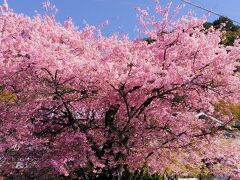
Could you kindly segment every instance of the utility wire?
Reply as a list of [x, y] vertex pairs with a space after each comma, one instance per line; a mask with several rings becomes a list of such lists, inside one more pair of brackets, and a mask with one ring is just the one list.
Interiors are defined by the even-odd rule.
[[[206, 8], [199, 5], [193, 3], [186, 0], [180, 0], [183, 2], [190, 5], [203, 10], [211, 13], [218, 16], [226, 17], [227, 16], [221, 15], [223, 14], [218, 13]], [[229, 19], [233, 22], [239, 25], [240, 25], [240, 22], [237, 21], [227, 17], [228, 19]]]

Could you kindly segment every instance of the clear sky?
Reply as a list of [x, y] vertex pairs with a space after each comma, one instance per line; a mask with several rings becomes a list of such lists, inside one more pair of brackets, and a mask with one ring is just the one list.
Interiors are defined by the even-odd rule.
[[[137, 23], [136, 18], [136, 12], [134, 7], [149, 7], [150, 9], [154, 7], [154, 0], [52, 0], [51, 2], [58, 8], [57, 19], [59, 22], [63, 22], [68, 16], [72, 17], [76, 25], [83, 28], [84, 21], [91, 25], [98, 25], [108, 19], [110, 23], [104, 30], [104, 34], [109, 35], [116, 31], [122, 33], [128, 34], [132, 38], [136, 37], [137, 33], [135, 32]], [[214, 11], [229, 17], [237, 21], [240, 21], [240, 0], [188, 0], [191, 2], [197, 4]], [[33, 16], [36, 9], [39, 13], [43, 12], [42, 4], [43, 0], [8, 0], [9, 7], [16, 12], [25, 14], [29, 16]], [[182, 9], [181, 14], [185, 14], [188, 10], [193, 10], [197, 16], [201, 16], [207, 13], [189, 5], [187, 5]], [[173, 6], [181, 3], [181, 0], [173, 0]], [[161, 4], [165, 5], [170, 0], [160, 0]], [[216, 16], [210, 16], [208, 19], [213, 20], [217, 18]], [[1, 3], [4, 0], [0, 0]]]

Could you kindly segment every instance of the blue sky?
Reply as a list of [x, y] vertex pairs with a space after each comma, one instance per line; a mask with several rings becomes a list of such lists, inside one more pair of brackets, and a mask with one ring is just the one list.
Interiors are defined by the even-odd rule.
[[[51, 2], [57, 6], [58, 10], [57, 17], [57, 21], [62, 22], [68, 17], [72, 17], [76, 25], [83, 28], [84, 21], [91, 25], [98, 25], [106, 20], [109, 20], [110, 24], [103, 29], [105, 35], [109, 35], [115, 32], [118, 32], [128, 34], [132, 38], [136, 37], [137, 33], [135, 32], [137, 24], [136, 17], [136, 12], [133, 8], [138, 6], [143, 7], [149, 7], [150, 9], [154, 7], [154, 0], [52, 0]], [[240, 1], [238, 0], [188, 0], [191, 2], [212, 10], [229, 17], [237, 21], [240, 21]], [[34, 16], [36, 9], [39, 13], [43, 13], [42, 4], [43, 0], [8, 0], [9, 6], [16, 12], [22, 13], [30, 16]], [[197, 16], [201, 16], [207, 12], [205, 12], [189, 5], [187, 5], [182, 9], [181, 14], [185, 14], [188, 10], [193, 10]], [[181, 0], [173, 0], [174, 6], [181, 3]], [[170, 0], [160, 0], [161, 4], [165, 5]], [[209, 19], [213, 20], [217, 18], [216, 16], [210, 16]], [[0, 0], [1, 3], [4, 0]]]

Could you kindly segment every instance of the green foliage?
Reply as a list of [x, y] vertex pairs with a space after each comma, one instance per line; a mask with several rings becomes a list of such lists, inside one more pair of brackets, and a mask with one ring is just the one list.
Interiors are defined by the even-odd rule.
[[[219, 19], [216, 20], [211, 23], [212, 22], [206, 22], [204, 25], [205, 28], [207, 29], [211, 27], [212, 26], [216, 29], [217, 29], [221, 28], [222, 30], [229, 31], [238, 31], [240, 28], [240, 26], [234, 24], [232, 20], [226, 17], [222, 16], [220, 16]], [[224, 27], [222, 27], [222, 24], [224, 24]]]
[[0, 92], [0, 102], [9, 102], [7, 103], [11, 102], [15, 102], [17, 99], [16, 95], [15, 95], [12, 93], [8, 91], [3, 91], [5, 92]]
[[239, 125], [240, 117], [240, 104], [234, 104], [222, 101], [221, 101], [215, 105], [215, 108], [216, 112], [217, 112], [223, 115], [227, 116], [231, 116], [232, 118], [232, 120], [231, 125], [236, 126], [238, 123]]
[[[219, 28], [224, 32], [222, 38], [222, 43], [227, 46], [232, 45], [233, 45], [235, 39], [239, 38], [240, 34], [240, 26], [234, 24], [233, 21], [226, 17], [222, 16], [220, 16], [219, 19], [216, 20], [211, 23], [212, 22], [206, 22], [204, 25], [205, 28], [207, 29], [211, 27], [212, 25], [215, 29], [219, 29]], [[225, 24], [224, 25], [224, 26], [221, 25]]]
[[156, 40], [149, 37], [147, 38], [142, 39], [145, 41], [149, 44], [151, 44], [155, 42]]
[[230, 31], [225, 31], [227, 32], [223, 33], [223, 37], [222, 42], [224, 45], [229, 46], [233, 45], [233, 44], [235, 40], [235, 39], [239, 38], [240, 34], [240, 30], [234, 31], [228, 30]]
[[144, 165], [140, 171], [136, 171], [136, 172], [132, 174], [128, 174], [131, 176], [125, 178], [128, 178], [126, 179], [137, 180], [162, 180], [165, 178], [157, 173], [151, 174], [149, 174], [147, 165]]
[[219, 19], [216, 20], [212, 23], [215, 28], [220, 28], [221, 24], [224, 23], [225, 25], [223, 28], [224, 30], [229, 31], [236, 31], [240, 28], [238, 27], [240, 26], [234, 25], [233, 21], [226, 17], [222, 16], [220, 16]]

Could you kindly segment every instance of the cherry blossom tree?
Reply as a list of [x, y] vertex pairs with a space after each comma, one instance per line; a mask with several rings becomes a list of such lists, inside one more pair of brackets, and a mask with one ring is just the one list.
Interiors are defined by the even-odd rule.
[[[227, 125], [232, 119], [231, 115], [226, 115], [215, 112], [215, 104], [220, 101], [239, 103], [239, 74], [234, 73], [240, 53], [238, 40], [230, 47], [221, 45], [221, 32], [212, 28], [205, 30], [203, 26], [205, 19], [199, 19], [190, 14], [174, 21], [175, 16], [170, 14], [170, 5], [163, 9], [158, 2], [156, 8], [157, 17], [150, 16], [147, 11], [138, 9], [138, 19], [141, 26], [140, 31], [155, 41], [149, 44], [141, 39], [132, 40], [125, 36], [114, 35], [107, 37], [102, 35], [99, 28], [87, 25], [83, 30], [77, 29], [71, 19], [66, 20], [64, 25], [58, 24], [52, 15], [36, 15], [33, 19], [8, 9], [6, 1], [0, 16], [0, 73], [0, 165], [2, 174], [7, 175], [16, 173], [33, 172], [33, 168], [38, 172], [62, 174], [66, 176], [80, 176], [84, 178], [95, 177], [103, 173], [111, 177], [116, 176], [121, 177], [126, 169], [134, 171], [146, 164], [151, 172], [164, 173], [168, 166], [174, 174], [182, 173], [177, 165], [171, 166], [170, 158], [179, 153], [176, 159], [183, 164], [193, 167], [204, 159], [212, 159], [214, 152], [223, 159], [214, 163], [228, 169], [229, 175], [239, 173], [238, 158], [237, 153], [239, 148], [231, 149], [232, 156], [224, 155], [229, 153], [227, 148], [221, 152], [218, 138], [224, 133], [225, 127], [209, 121], [199, 120], [196, 116], [197, 111], [202, 111], [221, 119]], [[214, 148], [216, 151], [206, 151]]]

